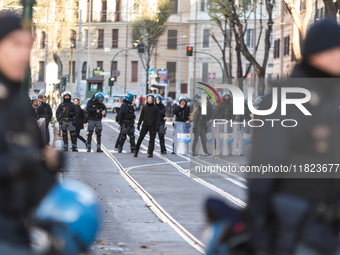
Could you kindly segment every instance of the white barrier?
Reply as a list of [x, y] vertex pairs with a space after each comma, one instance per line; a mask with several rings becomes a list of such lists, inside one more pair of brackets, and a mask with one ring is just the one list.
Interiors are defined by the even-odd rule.
[[189, 154], [191, 141], [190, 136], [190, 124], [186, 124], [185, 122], [174, 122], [174, 152], [177, 154]]

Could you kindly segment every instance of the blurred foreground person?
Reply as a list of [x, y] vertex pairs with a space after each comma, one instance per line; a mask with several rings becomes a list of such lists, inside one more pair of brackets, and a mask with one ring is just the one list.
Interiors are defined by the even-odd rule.
[[[292, 72], [291, 79], [278, 85], [278, 107], [274, 113], [266, 116], [256, 116], [256, 119], [294, 119], [298, 124], [294, 127], [285, 127], [276, 121], [274, 127], [270, 124], [254, 129], [253, 144], [253, 151], [250, 162], [250, 166], [270, 165], [275, 166], [298, 166], [297, 173], [293, 173], [265, 175], [249, 175], [249, 200], [246, 212], [246, 218], [251, 236], [249, 243], [252, 252], [243, 254], [283, 255], [287, 254], [302, 255], [326, 255], [340, 254], [339, 232], [340, 228], [340, 182], [335, 168], [331, 169], [331, 164], [340, 164], [340, 123], [338, 93], [339, 80], [329, 78], [340, 78], [340, 26], [335, 22], [328, 20], [322, 20], [311, 27], [307, 33], [302, 50], [303, 60], [301, 64], [297, 64]], [[311, 99], [301, 105], [312, 115], [306, 115], [294, 104], [287, 105], [287, 112], [285, 116], [281, 113], [281, 88], [303, 87], [311, 93]], [[259, 109], [266, 110], [272, 106], [272, 95], [267, 95], [261, 103]], [[300, 93], [288, 93], [287, 98], [301, 99], [305, 96]]]
[[44, 144], [40, 133], [26, 100], [22, 95], [21, 85], [26, 71], [28, 67], [33, 39], [29, 30], [23, 30], [19, 17], [7, 15], [0, 17], [0, 132], [0, 254], [9, 255], [31, 255], [27, 226], [27, 220], [32, 209], [36, 207], [55, 183], [55, 171], [60, 168], [60, 152], [51, 149]]

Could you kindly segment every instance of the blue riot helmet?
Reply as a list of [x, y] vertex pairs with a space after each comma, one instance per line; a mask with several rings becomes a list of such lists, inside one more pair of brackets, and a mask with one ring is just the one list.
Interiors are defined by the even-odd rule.
[[48, 194], [47, 194], [33, 214], [33, 218], [37, 226], [47, 230], [55, 242], [59, 244], [57, 248], [61, 255], [75, 255], [86, 251], [88, 247], [93, 241], [99, 225], [99, 209], [96, 201], [94, 192], [87, 186], [78, 182], [70, 181], [65, 181], [62, 183], [57, 183]]
[[[67, 91], [65, 91], [63, 95], [64, 102], [70, 102], [71, 100], [71, 92]], [[65, 99], [66, 96], [69, 96], [69, 99]]]
[[133, 100], [133, 96], [134, 97], [132, 93], [128, 92], [125, 94], [125, 95], [124, 99], [130, 102], [131, 104]]
[[151, 93], [150, 92], [147, 96], [147, 103], [149, 104], [153, 104], [154, 102], [155, 96]]
[[155, 97], [155, 100], [156, 104], [162, 104], [162, 98], [158, 93]]
[[187, 104], [187, 97], [183, 95], [182, 96], [181, 95], [179, 99], [179, 103], [180, 105], [182, 100], [184, 100]]
[[103, 102], [104, 98], [104, 97], [103, 93], [99, 92], [96, 94], [95, 95], [94, 99], [96, 100], [100, 100], [98, 101]]

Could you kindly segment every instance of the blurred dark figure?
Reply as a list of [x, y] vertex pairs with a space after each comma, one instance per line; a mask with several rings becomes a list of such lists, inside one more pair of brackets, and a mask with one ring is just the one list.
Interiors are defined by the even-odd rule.
[[32, 109], [28, 107], [28, 100], [22, 96], [21, 84], [28, 67], [33, 40], [30, 30], [25, 30], [19, 17], [7, 15], [0, 18], [0, 133], [0, 254], [8, 255], [32, 255], [27, 229], [27, 221], [31, 212], [40, 202], [55, 183], [55, 172], [60, 166], [60, 152], [47, 147], [44, 143], [34, 118], [31, 114]]
[[208, 128], [207, 126], [207, 122], [212, 122], [213, 110], [212, 106], [208, 102], [207, 107], [207, 113], [206, 115], [202, 115], [202, 106], [201, 99], [197, 99], [197, 106], [194, 110], [192, 114], [191, 119], [193, 122], [193, 128], [194, 138], [192, 146], [192, 154], [193, 158], [198, 156], [195, 152], [197, 143], [199, 138], [201, 138], [201, 140], [204, 152], [206, 157], [209, 157], [213, 155], [208, 152], [206, 142], [207, 142], [207, 138], [206, 136]]
[[38, 120], [39, 118], [38, 109], [39, 103], [37, 99], [33, 99], [32, 101], [31, 99], [32, 107], [34, 110], [34, 114], [35, 120]]
[[236, 117], [234, 116], [233, 115], [233, 105], [231, 96], [229, 91], [226, 91], [223, 96], [222, 101], [222, 105], [219, 104], [217, 110], [217, 115], [219, 119], [225, 119], [229, 121], [234, 119]]
[[41, 95], [42, 98], [38, 107], [37, 111], [40, 118], [45, 118], [46, 132], [46, 144], [49, 144], [50, 140], [49, 128], [49, 124], [52, 118], [53, 112], [52, 114], [52, 110], [50, 106], [47, 102], [47, 96], [45, 95]]
[[75, 98], [74, 97], [73, 102], [76, 107], [76, 109], [78, 113], [78, 118], [75, 124], [76, 131], [76, 135], [78, 139], [79, 139], [84, 143], [86, 148], [87, 148], [87, 144], [86, 140], [82, 135], [81, 137], [80, 132], [83, 128], [84, 130], [84, 121], [85, 115], [84, 111], [81, 107], [79, 98]]
[[[329, 164], [339, 164], [340, 142], [340, 119], [338, 105], [337, 91], [334, 85], [335, 80], [314, 78], [340, 78], [340, 26], [335, 22], [328, 20], [322, 20], [311, 27], [307, 33], [302, 50], [303, 60], [301, 64], [297, 64], [292, 72], [291, 79], [279, 85], [279, 92], [281, 87], [302, 87], [311, 92], [311, 99], [302, 105], [313, 115], [307, 117], [294, 105], [288, 105], [286, 117], [281, 115], [281, 96], [278, 92], [278, 108], [273, 114], [265, 116], [256, 116], [256, 119], [295, 119], [299, 124], [295, 127], [287, 128], [278, 123], [273, 127], [267, 124], [259, 128], [254, 128], [253, 143], [253, 151], [250, 162], [250, 166], [270, 165], [274, 166], [287, 165], [294, 165], [313, 168], [312, 164], [326, 164], [326, 168], [330, 169]], [[311, 178], [314, 174], [310, 172], [294, 179], [293, 173], [286, 178], [273, 178], [249, 180], [249, 200], [246, 212], [247, 220], [251, 234], [251, 240], [249, 244], [255, 254], [271, 255], [276, 254], [313, 255], [340, 254], [339, 236], [340, 224], [340, 184], [338, 178], [319, 178]], [[268, 95], [261, 103], [259, 109], [269, 109], [272, 105], [272, 95]], [[289, 93], [288, 98], [301, 98], [301, 93]]]

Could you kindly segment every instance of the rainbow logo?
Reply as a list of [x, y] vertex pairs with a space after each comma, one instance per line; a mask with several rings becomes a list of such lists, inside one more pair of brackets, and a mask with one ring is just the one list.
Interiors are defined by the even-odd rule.
[[[205, 86], [211, 90], [217, 97], [221, 105], [222, 105], [222, 102], [220, 97], [215, 89], [211, 86], [205, 83], [199, 82], [197, 82], [197, 83]], [[211, 92], [206, 89], [198, 87], [198, 89], [200, 89], [207, 93], [213, 100], [215, 104], [215, 106], [217, 106], [217, 102], [216, 102], [215, 98]]]

